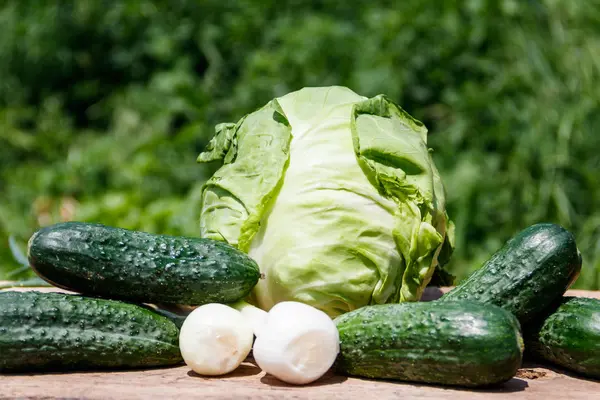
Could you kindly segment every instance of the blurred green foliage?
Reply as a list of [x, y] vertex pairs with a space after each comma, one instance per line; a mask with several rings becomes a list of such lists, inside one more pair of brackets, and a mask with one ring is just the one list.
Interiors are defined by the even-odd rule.
[[200, 188], [217, 166], [199, 166], [194, 161], [219, 122], [236, 120], [274, 97], [305, 86], [345, 85], [368, 97], [384, 92], [428, 126], [435, 160], [447, 186], [450, 216], [457, 222], [457, 248], [450, 268], [461, 277], [476, 268], [507, 239], [533, 222], [557, 221], [575, 233], [584, 258], [584, 269], [576, 287], [600, 289], [600, 134], [594, 131], [600, 126], [600, 1], [596, 0], [477, 0], [437, 2], [368, 0], [256, 1], [74, 1], [6, 0], [0, 9], [0, 279], [19, 264], [10, 257], [7, 236], [14, 233], [22, 245], [37, 227], [72, 218], [156, 232], [197, 235]]

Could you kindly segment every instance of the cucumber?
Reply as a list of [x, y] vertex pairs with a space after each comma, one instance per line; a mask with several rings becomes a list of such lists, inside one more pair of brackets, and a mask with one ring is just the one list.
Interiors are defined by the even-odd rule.
[[32, 236], [28, 244], [28, 260], [38, 275], [55, 286], [73, 291], [97, 296], [143, 303], [152, 303], [198, 305], [214, 302], [225, 303], [234, 302], [246, 297], [258, 281], [260, 274], [257, 264], [244, 253], [223, 242], [208, 239], [179, 237], [146, 233], [90, 223], [70, 222], [53, 225], [42, 229]]
[[512, 238], [483, 265], [455, 288], [441, 297], [438, 301], [470, 300], [499, 306], [513, 313], [522, 324], [541, 314], [555, 301], [561, 297], [578, 276], [581, 270], [582, 258], [572, 234], [557, 224], [542, 223], [530, 226]]
[[503, 382], [512, 378], [521, 364], [523, 351], [523, 342], [518, 321], [512, 314], [496, 306], [464, 301], [450, 302], [426, 302], [391, 304], [367, 306], [339, 316], [334, 320], [340, 334], [340, 351], [335, 366], [339, 373], [364, 377], [471, 387], [489, 385]]
[[542, 318], [523, 327], [527, 355], [531, 355], [535, 358], [548, 361], [559, 366], [596, 379], [600, 379], [600, 300], [587, 298], [564, 297], [557, 308], [547, 318]]
[[31, 292], [0, 292], [0, 371], [12, 372], [42, 370], [79, 370], [97, 368], [151, 367], [174, 365], [182, 362], [178, 344], [178, 329], [172, 321], [143, 307], [123, 302], [56, 293]]

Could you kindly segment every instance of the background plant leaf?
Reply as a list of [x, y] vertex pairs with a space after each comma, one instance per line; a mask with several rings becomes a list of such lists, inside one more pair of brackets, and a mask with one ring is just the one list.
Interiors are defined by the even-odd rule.
[[16, 261], [24, 267], [29, 267], [29, 261], [16, 242], [15, 238], [11, 235], [8, 239], [9, 247], [11, 251], [12, 255], [15, 260]]

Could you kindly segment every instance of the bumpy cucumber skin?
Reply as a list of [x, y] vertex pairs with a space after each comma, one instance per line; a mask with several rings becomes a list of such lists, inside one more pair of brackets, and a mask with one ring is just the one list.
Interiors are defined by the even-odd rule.
[[545, 360], [588, 377], [600, 379], [600, 299], [564, 297], [559, 305], [548, 317], [539, 319], [523, 327], [527, 354], [539, 359]]
[[143, 307], [123, 302], [56, 293], [22, 292], [1, 292], [0, 297], [0, 371], [11, 372], [58, 370], [80, 370], [91, 369], [153, 367], [174, 365], [182, 362], [178, 344], [178, 329], [172, 321]]
[[557, 224], [542, 223], [530, 226], [511, 239], [483, 265], [455, 288], [443, 296], [439, 301], [470, 300], [499, 306], [513, 313], [522, 324], [542, 314], [557, 299], [561, 297], [578, 276], [581, 270], [581, 255], [577, 248], [575, 240], [572, 234]]
[[463, 301], [450, 302], [427, 302], [392, 304], [368, 306], [342, 315], [335, 320], [340, 336], [340, 353], [335, 365], [336, 369], [343, 374], [374, 378], [471, 387], [491, 385], [503, 382], [512, 378], [521, 364], [523, 351], [523, 340], [520, 333], [520, 324], [512, 314], [496, 306]]
[[28, 247], [28, 257], [31, 265], [38, 275], [55, 286], [77, 292], [99, 296], [136, 302], [196, 305], [214, 302], [225, 303], [234, 302], [247, 296], [258, 281], [260, 274], [257, 264], [244, 253], [222, 242], [207, 239], [167, 236], [134, 231], [91, 223], [69, 222], [54, 225], [41, 229], [31, 237]]

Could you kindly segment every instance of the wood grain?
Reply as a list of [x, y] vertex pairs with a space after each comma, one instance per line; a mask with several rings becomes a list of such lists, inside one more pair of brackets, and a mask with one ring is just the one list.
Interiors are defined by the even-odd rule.
[[[263, 373], [250, 358], [231, 375], [211, 378], [198, 376], [185, 366], [163, 369], [110, 372], [58, 373], [0, 375], [0, 398], [63, 399], [169, 399], [173, 398], [230, 399], [386, 399], [443, 399], [450, 398], [454, 400], [502, 398], [534, 400], [541, 399], [591, 399], [600, 398], [600, 382], [580, 378], [567, 372], [546, 366], [525, 364], [516, 377], [501, 386], [484, 390], [477, 390], [342, 377], [330, 373], [315, 383], [300, 387], [287, 385]], [[424, 300], [433, 300], [450, 288], [435, 289], [429, 288], [424, 296]], [[600, 298], [600, 292], [578, 291], [567, 291], [568, 295]], [[61, 291], [53, 288], [44, 288], [43, 291]]]
[[429, 399], [450, 398], [455, 400], [472, 399], [504, 398], [536, 400], [545, 398], [552, 399], [595, 399], [600, 395], [600, 382], [579, 379], [563, 372], [535, 365], [526, 365], [515, 378], [499, 387], [485, 390], [476, 390], [349, 378], [328, 374], [316, 383], [301, 387], [287, 385], [264, 373], [249, 360], [231, 375], [212, 378], [200, 377], [184, 366], [176, 368], [106, 373], [99, 372], [25, 375], [0, 375], [0, 398], [26, 398], [127, 399], [156, 399], [185, 398], [220, 399], [386, 399], [417, 398]]

